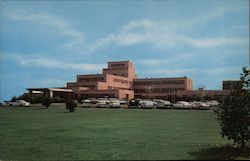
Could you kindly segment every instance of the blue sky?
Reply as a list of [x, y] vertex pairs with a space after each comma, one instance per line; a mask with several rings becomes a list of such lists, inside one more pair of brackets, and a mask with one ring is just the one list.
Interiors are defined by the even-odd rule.
[[176, 0], [134, 0], [123, 0], [119, 1], [111, 0], [105, 1], [100, 0], [82, 1], [0, 1], [0, 38], [1, 66], [0, 70], [1, 82], [1, 91], [0, 100], [6, 100], [15, 95], [19, 95], [26, 91], [25, 89], [31, 87], [56, 87], [65, 86], [67, 81], [74, 81], [77, 74], [100, 73], [102, 68], [106, 66], [106, 61], [125, 60], [130, 60], [134, 62], [138, 78], [163, 77], [179, 77], [186, 76], [193, 79], [194, 90], [203, 84], [208, 89], [222, 89], [222, 80], [238, 79], [242, 66], [249, 66], [249, 0]]

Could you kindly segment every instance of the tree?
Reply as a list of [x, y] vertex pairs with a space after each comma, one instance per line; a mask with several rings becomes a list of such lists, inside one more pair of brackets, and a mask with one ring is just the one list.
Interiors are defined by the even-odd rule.
[[42, 98], [42, 105], [46, 107], [47, 109], [49, 107], [52, 102], [52, 99], [50, 97], [46, 96]]
[[30, 94], [26, 93], [24, 93], [24, 94], [19, 96], [17, 99], [22, 100], [24, 100], [28, 102], [32, 102], [32, 98]]
[[74, 112], [75, 111], [75, 107], [77, 107], [77, 101], [72, 99], [70, 99], [66, 101], [66, 110], [67, 108], [70, 112]]
[[16, 95], [15, 97], [14, 95], [11, 100], [11, 102], [15, 102], [17, 99]]
[[226, 137], [230, 140], [233, 140], [235, 144], [236, 143], [240, 144], [243, 149], [250, 139], [250, 128], [249, 130], [250, 124], [250, 92], [249, 88], [250, 84], [250, 72], [246, 67], [242, 67], [242, 72], [240, 77], [240, 81], [235, 90], [231, 92], [228, 96], [224, 98], [223, 102], [219, 106], [219, 108], [215, 111], [218, 116], [218, 119], [220, 123], [221, 129], [221, 134], [223, 138]]

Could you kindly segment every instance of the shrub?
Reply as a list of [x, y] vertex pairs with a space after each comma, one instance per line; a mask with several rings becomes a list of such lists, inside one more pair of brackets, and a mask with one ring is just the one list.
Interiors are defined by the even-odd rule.
[[11, 102], [15, 102], [17, 99], [16, 95], [15, 97], [14, 95], [11, 100]]
[[66, 101], [62, 98], [58, 97], [54, 97], [53, 100], [54, 103], [62, 103]]
[[24, 100], [28, 102], [32, 102], [32, 97], [29, 95], [31, 94], [25, 93], [24, 94], [19, 96], [17, 99], [22, 100]]
[[230, 140], [234, 140], [234, 143], [238, 143], [241, 144], [241, 149], [242, 147], [243, 149], [250, 139], [250, 128], [249, 130], [250, 124], [250, 92], [249, 88], [250, 80], [250, 73], [244, 66], [243, 71], [243, 72], [240, 79], [241, 81], [238, 85], [236, 89], [237, 90], [232, 91], [230, 95], [226, 97], [222, 103], [216, 111], [221, 127], [221, 131], [222, 137], [226, 137]]
[[43, 97], [42, 101], [42, 105], [46, 107], [47, 109], [49, 107], [52, 102], [52, 99], [50, 97], [44, 96], [46, 97]]
[[70, 112], [74, 112], [75, 111], [75, 107], [77, 107], [77, 102], [75, 100], [71, 99], [67, 101], [66, 102], [66, 110], [67, 108]]

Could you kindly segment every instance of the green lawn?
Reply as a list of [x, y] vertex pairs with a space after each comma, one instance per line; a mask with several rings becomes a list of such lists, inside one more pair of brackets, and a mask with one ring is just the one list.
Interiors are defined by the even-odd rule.
[[39, 107], [30, 107], [26, 108], [18, 107], [0, 107], [0, 160], [78, 160], [82, 159], [95, 160], [105, 160], [103, 159], [115, 160], [119, 159], [126, 160], [132, 159], [136, 160], [141, 159], [145, 160], [176, 159], [210, 159], [212, 152], [212, 159], [221, 159], [221, 156], [213, 156], [216, 152], [216, 149], [224, 148], [228, 141], [220, 137], [218, 125], [215, 114], [211, 111], [172, 110], [162, 110], [150, 109], [146, 110], [140, 109], [105, 109], [83, 108], [77, 108], [74, 113], [70, 113], [63, 107], [53, 107], [46, 109]]

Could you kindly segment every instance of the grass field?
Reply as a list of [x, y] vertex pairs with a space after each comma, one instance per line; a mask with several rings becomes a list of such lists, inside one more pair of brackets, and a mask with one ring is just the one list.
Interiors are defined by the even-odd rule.
[[18, 107], [0, 107], [0, 160], [102, 160], [106, 159], [111, 160], [128, 160], [132, 159], [136, 160], [140, 159], [147, 160], [158, 160], [162, 159], [166, 160], [187, 159], [227, 159], [231, 153], [225, 146], [229, 143], [227, 140], [222, 139], [219, 133], [219, 126], [216, 120], [215, 114], [211, 111], [173, 110], [164, 110], [150, 109], [146, 110], [138, 109], [105, 109], [83, 108], [77, 108], [74, 113], [70, 113], [63, 107], [52, 107], [48, 109], [37, 107], [30, 107], [26, 108]]

